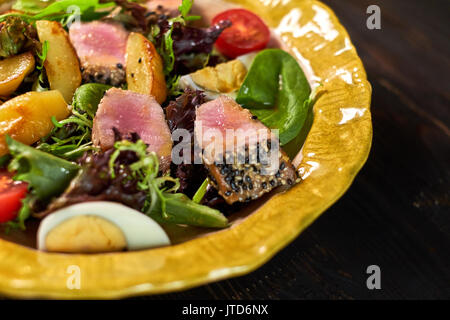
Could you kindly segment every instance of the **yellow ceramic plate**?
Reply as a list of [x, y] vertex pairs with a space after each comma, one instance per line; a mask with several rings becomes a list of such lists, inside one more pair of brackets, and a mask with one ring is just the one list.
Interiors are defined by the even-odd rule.
[[[275, 195], [244, 219], [240, 217], [235, 219], [231, 228], [199, 237], [173, 246], [145, 251], [95, 255], [71, 255], [44, 253], [0, 239], [0, 293], [18, 297], [82, 298], [114, 298], [135, 295], [160, 293], [183, 289], [218, 280], [247, 273], [260, 266], [291, 241], [345, 192], [366, 160], [370, 149], [372, 134], [370, 107], [371, 90], [362, 64], [346, 32], [330, 9], [318, 1], [306, 0], [245, 0], [232, 1], [257, 13], [274, 29], [289, 50], [300, 62], [308, 74], [311, 82], [322, 82], [324, 93], [316, 103], [314, 123], [302, 151], [303, 156], [299, 169], [304, 181], [285, 193]], [[71, 282], [69, 266], [79, 266], [81, 281], [81, 289], [71, 289], [66, 285]]]

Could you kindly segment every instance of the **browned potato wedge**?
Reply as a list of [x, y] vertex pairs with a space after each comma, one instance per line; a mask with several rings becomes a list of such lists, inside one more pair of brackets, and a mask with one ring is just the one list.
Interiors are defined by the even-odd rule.
[[50, 133], [53, 127], [51, 119], [53, 115], [58, 121], [66, 118], [70, 115], [70, 110], [61, 93], [56, 90], [41, 92], [29, 92], [9, 100], [0, 106], [0, 156], [8, 153], [7, 145], [5, 140], [6, 134], [19, 141], [26, 144], [31, 144]]
[[166, 100], [167, 94], [167, 89], [163, 69], [163, 62], [152, 43], [142, 35], [138, 33], [131, 33], [128, 38], [127, 45], [126, 74], [128, 89], [139, 93], [152, 95], [160, 104]]
[[12, 93], [19, 87], [23, 80], [30, 72], [34, 70], [35, 62], [33, 55], [29, 52], [22, 54], [5, 59], [0, 62], [0, 96], [8, 96]]
[[71, 103], [75, 90], [81, 85], [81, 76], [79, 60], [66, 32], [59, 22], [41, 20], [36, 22], [36, 27], [41, 44], [48, 40], [49, 46], [46, 60], [44, 64], [51, 90], [59, 90], [62, 94], [67, 103]]

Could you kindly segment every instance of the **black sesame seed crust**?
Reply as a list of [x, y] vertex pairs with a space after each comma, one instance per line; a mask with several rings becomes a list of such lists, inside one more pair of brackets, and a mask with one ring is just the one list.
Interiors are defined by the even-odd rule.
[[106, 84], [114, 86], [119, 86], [124, 83], [126, 78], [126, 74], [123, 66], [120, 63], [115, 66], [95, 66], [87, 64], [83, 65], [81, 69], [82, 73], [83, 82], [88, 83], [93, 82]]
[[[279, 160], [280, 164], [279, 169], [274, 175], [264, 175], [260, 173], [264, 166], [260, 163], [251, 163], [237, 164], [235, 160], [240, 158], [234, 153], [234, 164], [229, 164], [225, 161], [230, 157], [223, 157], [224, 164], [218, 163], [205, 164], [209, 172], [209, 176], [214, 178], [211, 181], [212, 186], [217, 189], [219, 194], [225, 199], [228, 204], [232, 204], [236, 202], [247, 202], [258, 198], [277, 187], [284, 185], [292, 185], [301, 181], [297, 172], [291, 163], [287, 155], [280, 149], [281, 156]], [[248, 159], [248, 149], [246, 146], [245, 150], [246, 154], [241, 159]], [[267, 143], [261, 144], [263, 147], [270, 146], [270, 140]]]

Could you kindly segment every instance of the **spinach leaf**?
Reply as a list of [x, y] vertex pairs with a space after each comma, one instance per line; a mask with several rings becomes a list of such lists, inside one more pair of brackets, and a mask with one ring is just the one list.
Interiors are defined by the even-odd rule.
[[311, 93], [311, 89], [307, 80], [302, 70], [296, 60], [288, 53], [280, 49], [267, 49], [260, 52], [256, 57], [237, 95], [236, 101], [251, 111], [263, 123], [270, 128], [279, 130], [279, 137], [281, 145], [284, 145], [295, 138], [299, 133], [304, 124], [307, 117], [310, 103], [309, 97]]
[[19, 227], [25, 230], [24, 222], [31, 214], [33, 205], [37, 202], [41, 204], [47, 204], [52, 198], [61, 194], [67, 187], [79, 170], [79, 166], [75, 164], [38, 150], [23, 144], [13, 139], [7, 135], [6, 140], [8, 147], [13, 158], [8, 167], [9, 171], [17, 171], [13, 179], [27, 182], [30, 191], [27, 197], [22, 201], [23, 205], [18, 214], [16, 221], [8, 224], [12, 227]]
[[308, 109], [307, 115], [304, 123], [298, 135], [293, 139], [283, 146], [283, 149], [286, 153], [290, 159], [294, 159], [303, 146], [309, 132], [312, 126], [314, 118], [313, 107], [313, 103], [310, 103]]

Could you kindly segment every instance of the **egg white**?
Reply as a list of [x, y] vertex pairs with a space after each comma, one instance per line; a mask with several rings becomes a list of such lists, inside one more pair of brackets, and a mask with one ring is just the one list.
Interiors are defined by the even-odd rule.
[[155, 247], [170, 245], [170, 241], [164, 230], [153, 219], [138, 211], [118, 203], [102, 201], [96, 201], [77, 204], [55, 211], [43, 219], [40, 224], [37, 235], [37, 246], [39, 250], [46, 250], [46, 238], [49, 232], [62, 223], [67, 220], [77, 216], [87, 215], [100, 217], [112, 223], [122, 231], [127, 243], [127, 250], [137, 250]]

